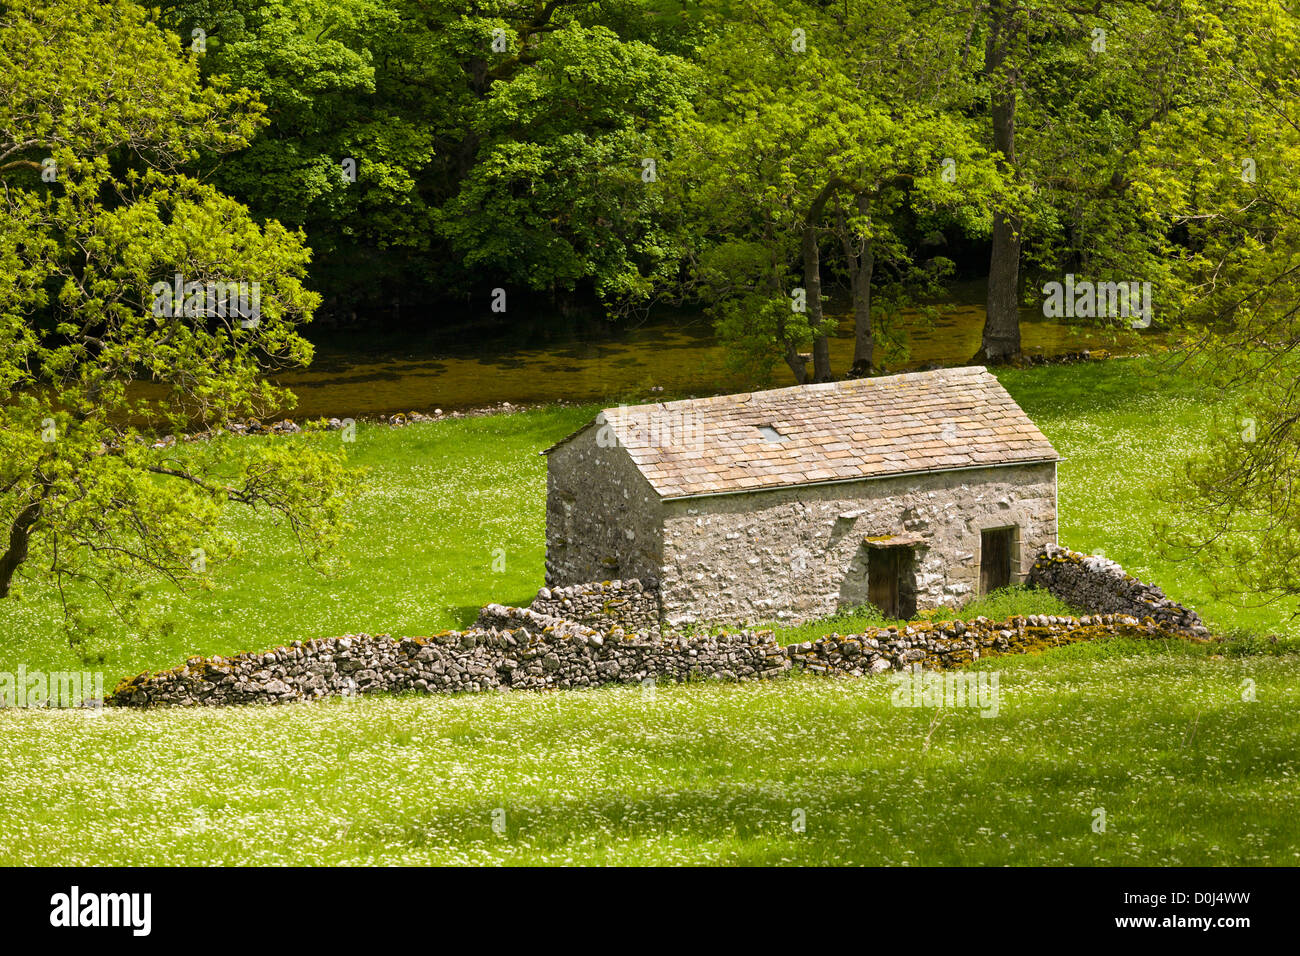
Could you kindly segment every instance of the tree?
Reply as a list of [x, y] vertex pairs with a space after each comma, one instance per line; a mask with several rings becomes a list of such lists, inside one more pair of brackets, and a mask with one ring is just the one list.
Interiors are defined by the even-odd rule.
[[[270, 512], [289, 524], [309, 556], [317, 559], [338, 537], [345, 476], [342, 457], [310, 443], [234, 441], [211, 433], [232, 418], [287, 406], [292, 396], [268, 382], [268, 370], [308, 362], [312, 348], [297, 332], [318, 302], [301, 284], [309, 254], [299, 237], [273, 221], [260, 225], [236, 202], [183, 171], [203, 152], [220, 153], [242, 148], [262, 119], [252, 96], [200, 83], [195, 59], [126, 0], [19, 0], [0, 12], [0, 181], [5, 214], [0, 223], [0, 533], [0, 597], [11, 596], [21, 580], [47, 582], [65, 599], [98, 587], [112, 604], [125, 610], [136, 581], [156, 576], [186, 586], [236, 547], [220, 525], [232, 504]], [[209, 431], [209, 442], [162, 442], [142, 423], [162, 423], [174, 434]]]
[[663, 281], [677, 255], [660, 227], [658, 188], [642, 184], [643, 159], [662, 159], [650, 137], [657, 116], [674, 109], [693, 79], [689, 63], [661, 45], [689, 51], [688, 33], [643, 0], [489, 0], [469, 5], [449, 0], [247, 0], [172, 0], [164, 4], [167, 22], [187, 44], [194, 30], [204, 30], [203, 72], [257, 92], [271, 120], [246, 150], [225, 158], [214, 180], [223, 190], [248, 203], [255, 214], [304, 229], [315, 253], [312, 281], [325, 295], [324, 311], [337, 315], [398, 311], [505, 285], [563, 295], [578, 287], [616, 305]]
[[[1018, 165], [1016, 150], [1016, 114], [1019, 78], [1017, 63], [1025, 42], [1024, 9], [1016, 0], [989, 0], [984, 61], [984, 76], [989, 85], [989, 112], [992, 147], [1004, 167], [1004, 173], [1014, 175]], [[994, 216], [986, 304], [986, 319], [977, 360], [999, 362], [1019, 358], [1021, 350], [1019, 320], [1019, 273], [1023, 217], [1014, 204], [994, 209]]]
[[570, 23], [548, 32], [529, 49], [530, 68], [493, 84], [472, 124], [478, 151], [457, 192], [438, 213], [438, 228], [464, 266], [537, 291], [571, 290], [588, 281], [602, 300], [613, 304], [642, 301], [674, 276], [679, 258], [673, 234], [663, 224], [659, 166], [668, 160], [652, 134], [663, 119], [686, 108], [697, 84], [697, 72], [685, 61], [640, 42], [622, 40], [610, 29]]
[[1192, 7], [1177, 25], [1199, 56], [1191, 64], [1206, 95], [1202, 101], [1171, 109], [1151, 126], [1142, 144], [1142, 175], [1135, 185], [1153, 212], [1164, 214], [1177, 241], [1168, 249], [1188, 346], [1182, 356], [1183, 374], [1193, 376], [1224, 407], [1202, 445], [1165, 489], [1178, 514], [1158, 530], [1170, 553], [1196, 561], [1220, 593], [1234, 597], [1247, 591], [1267, 601], [1300, 597], [1300, 359], [1300, 121], [1300, 16], [1275, 0], [1242, 0], [1227, 16]]
[[1082, 269], [1094, 280], [1143, 278], [1163, 297], [1156, 310], [1169, 315], [1177, 305], [1167, 296], [1172, 282], [1168, 265], [1168, 219], [1148, 206], [1132, 187], [1143, 176], [1140, 147], [1152, 127], [1173, 111], [1211, 107], [1217, 89], [1202, 70], [1206, 53], [1199, 27], [1207, 21], [1199, 5], [1178, 0], [1115, 0], [1075, 6], [1020, 0], [993, 0], [973, 11], [970, 30], [985, 39], [981, 75], [987, 103], [990, 143], [1012, 185], [994, 212], [985, 325], [977, 361], [1008, 362], [1020, 358], [1021, 270], [1029, 263], [1051, 270]]
[[432, 72], [424, 52], [435, 43], [419, 5], [401, 0], [287, 0], [270, 5], [259, 0], [232, 0], [215, 6], [207, 0], [180, 0], [164, 5], [164, 21], [186, 44], [199, 43], [201, 73], [256, 92], [269, 118], [244, 150], [224, 154], [213, 172], [213, 183], [248, 204], [255, 217], [273, 219], [306, 232], [313, 250], [312, 286], [326, 293], [325, 311], [342, 315], [373, 309], [397, 310], [437, 289], [434, 218], [439, 194], [426, 183], [437, 162], [448, 78]]
[[933, 78], [898, 49], [910, 37], [893, 6], [869, 4], [840, 20], [812, 7], [760, 3], [722, 5], [726, 25], [700, 54], [704, 75], [712, 80], [695, 110], [676, 124], [674, 183], [701, 242], [694, 255], [694, 280], [714, 311], [722, 337], [731, 347], [734, 365], [764, 378], [776, 361], [784, 361], [798, 382], [831, 380], [829, 340], [834, 330], [824, 313], [822, 287], [824, 267], [834, 261], [848, 281], [855, 326], [854, 374], [868, 374], [875, 365], [875, 324], [885, 302], [873, 301], [873, 283], [887, 283], [895, 294], [887, 300], [897, 307], [909, 286], [932, 288], [943, 263], [934, 261], [930, 272], [914, 263], [909, 235], [941, 215], [978, 231], [987, 200], [1000, 187], [995, 168], [976, 143], [973, 127], [932, 88]]

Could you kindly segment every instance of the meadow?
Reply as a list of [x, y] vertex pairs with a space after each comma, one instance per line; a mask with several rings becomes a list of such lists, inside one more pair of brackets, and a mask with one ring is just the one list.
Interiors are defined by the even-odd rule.
[[[1061, 542], [1080, 550], [1102, 552], [1199, 610], [1227, 642], [1110, 641], [978, 664], [1000, 675], [1001, 707], [992, 719], [973, 709], [911, 709], [891, 706], [892, 680], [795, 677], [754, 685], [703, 684], [453, 697], [376, 697], [286, 706], [184, 711], [0, 711], [0, 856], [4, 863], [337, 863], [414, 864], [437, 863], [1297, 864], [1299, 856], [1300, 656], [1289, 608], [1245, 608], [1215, 597], [1199, 569], [1170, 561], [1153, 546], [1151, 523], [1170, 513], [1158, 490], [1203, 438], [1213, 409], [1192, 382], [1161, 374], [1155, 359], [1001, 372], [1002, 380], [1065, 457], [1060, 469]], [[178, 663], [188, 656], [265, 648], [300, 638], [347, 633], [425, 634], [468, 623], [484, 602], [526, 603], [542, 581], [545, 461], [537, 452], [591, 417], [593, 407], [552, 408], [396, 428], [362, 425], [348, 453], [369, 475], [352, 507], [346, 569], [322, 576], [297, 559], [283, 530], [240, 518], [245, 553], [194, 595], [151, 589], [152, 627], [127, 634], [108, 616], [91, 617], [97, 631], [70, 645], [53, 600], [34, 591], [0, 605], [0, 670], [103, 669], [109, 688], [119, 676]], [[971, 604], [962, 615], [1063, 610], [1042, 593], [1012, 592]], [[788, 642], [872, 621], [853, 613], [780, 633]]]
[[1295, 865], [1300, 862], [1300, 656], [1210, 658], [1178, 642], [1110, 642], [979, 664], [998, 673], [1000, 706], [994, 718], [973, 709], [896, 708], [891, 679], [796, 677], [765, 683], [608, 687], [592, 691], [336, 700], [280, 707], [96, 713], [0, 711], [0, 864], [666, 864]]

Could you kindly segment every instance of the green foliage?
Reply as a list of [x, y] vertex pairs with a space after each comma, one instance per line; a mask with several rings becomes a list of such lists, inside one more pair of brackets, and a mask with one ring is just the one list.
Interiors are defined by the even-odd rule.
[[[147, 618], [125, 627], [91, 590], [69, 587], [70, 600], [84, 605], [82, 643], [71, 649], [60, 639], [60, 598], [48, 588], [27, 587], [19, 600], [0, 601], [0, 671], [14, 671], [20, 662], [49, 669], [79, 669], [88, 661], [114, 678], [171, 666], [193, 655], [228, 654], [317, 636], [360, 632], [423, 635], [468, 625], [487, 601], [526, 605], [543, 582], [545, 461], [537, 452], [592, 418], [596, 408], [566, 408], [411, 425], [399, 429], [361, 423], [348, 449], [348, 467], [364, 471], [366, 480], [339, 500], [343, 521], [337, 555], [347, 560], [326, 574], [305, 574], [292, 529], [246, 509], [227, 510], [218, 529], [223, 537], [240, 545], [225, 563], [211, 563], [201, 588], [182, 593], [162, 582], [143, 582], [140, 605]], [[307, 450], [323, 455], [342, 445], [338, 431], [293, 437], [227, 437], [216, 447], [186, 446], [184, 450], [237, 461], [276, 445], [296, 456]]]
[[[815, 346], [817, 316], [787, 308], [798, 278], [800, 229], [822, 190], [831, 192], [816, 228], [828, 278], [851, 285], [846, 245], [873, 253], [875, 295], [861, 306], [889, 347], [891, 315], [937, 288], [949, 266], [942, 243], [987, 237], [994, 210], [1013, 210], [1023, 223], [1025, 263], [1050, 272], [1153, 282], [1158, 324], [1175, 323], [1186, 309], [1211, 315], [1230, 302], [1229, 284], [1205, 281], [1270, 241], [1281, 197], [1258, 189], [1256, 203], [1231, 188], [1247, 153], [1259, 163], [1260, 182], [1286, 183], [1288, 123], [1284, 116], [1294, 67], [1294, 15], [1276, 0], [1244, 0], [1221, 12], [1192, 1], [1113, 0], [1081, 8], [1043, 2], [993, 3], [972, 11], [868, 0], [843, 5], [763, 0], [572, 0], [542, 5], [500, 0], [465, 7], [450, 0], [165, 0], [162, 17], [187, 46], [194, 30], [204, 30], [203, 74], [255, 90], [271, 122], [237, 155], [226, 155], [210, 180], [265, 216], [305, 230], [317, 254], [313, 278], [336, 312], [367, 312], [505, 285], [539, 292], [592, 291], [618, 309], [668, 295], [710, 302], [739, 368], [763, 370]], [[990, 145], [988, 103], [1003, 87], [1016, 90], [1016, 163], [1003, 169]], [[989, 42], [1005, 45], [1005, 63], [985, 63]], [[640, 178], [647, 158], [657, 161], [657, 181]], [[342, 175], [342, 160], [356, 160], [356, 183]], [[720, 249], [734, 243], [746, 249], [742, 263]], [[1024, 296], [1039, 301], [1038, 283], [1028, 283]], [[948, 159], [956, 180], [937, 175]]]
[[588, 279], [602, 299], [615, 303], [644, 300], [675, 273], [678, 256], [673, 236], [664, 228], [659, 175], [670, 175], [671, 163], [650, 132], [660, 120], [686, 107], [696, 83], [696, 72], [685, 60], [658, 52], [648, 44], [622, 40], [610, 29], [569, 24], [546, 35], [531, 49], [530, 68], [494, 85], [474, 119], [474, 130], [480, 143], [476, 162], [438, 217], [438, 229], [467, 268], [482, 269], [533, 290], [570, 289]]
[[[1209, 51], [1219, 26], [1218, 16], [1197, 2], [1151, 3], [1140, 0], [1110, 0], [1086, 8], [1049, 3], [1004, 5], [1001, 13], [1013, 34], [1007, 69], [1013, 70], [1016, 93], [1016, 189], [1013, 204], [1023, 219], [1026, 264], [1046, 271], [1051, 279], [1068, 270], [1091, 280], [1140, 280], [1153, 282], [1158, 320], [1165, 325], [1176, 315], [1177, 300], [1170, 280], [1168, 220], [1147, 203], [1138, 182], [1145, 172], [1144, 143], [1170, 112], [1202, 110], [1221, 94], [1208, 67]], [[1029, 282], [1024, 289], [1026, 302], [1042, 304], [1041, 283]], [[1008, 77], [992, 77], [994, 85]]]
[[[542, 5], [506, 0], [475, 4], [420, 0], [231, 0], [216, 10], [208, 0], [175, 0], [163, 6], [167, 23], [187, 42], [194, 28], [206, 29], [205, 73], [257, 91], [268, 107], [271, 124], [247, 149], [222, 165], [216, 180], [259, 213], [304, 228], [318, 257], [313, 277], [337, 311], [422, 307], [426, 298], [506, 285], [531, 290], [593, 289], [611, 304], [640, 300], [670, 277], [678, 257], [656, 186], [641, 180], [643, 158], [666, 159], [652, 132], [658, 118], [678, 108], [694, 86], [694, 70], [677, 52], [690, 48], [646, 3], [570, 0]], [[355, 161], [355, 183], [343, 175], [343, 159]]]
[[[60, 0], [55, 4], [10, 3], [0, 19], [0, 156], [6, 211], [0, 234], [0, 524], [6, 549], [0, 555], [0, 598], [18, 581], [54, 588], [66, 602], [69, 588], [96, 589], [126, 612], [139, 577], [158, 576], [181, 586], [198, 581], [202, 566], [230, 554], [234, 543], [216, 532], [222, 514], [232, 502], [268, 511], [289, 523], [309, 557], [319, 558], [338, 536], [337, 492], [345, 486], [341, 456], [281, 442], [227, 456], [223, 442], [178, 451], [131, 423], [161, 422], [176, 432], [213, 429], [236, 417], [290, 404], [291, 396], [268, 381], [268, 370], [308, 362], [312, 347], [297, 333], [319, 300], [302, 285], [308, 254], [298, 236], [274, 222], [259, 225], [243, 206], [180, 170], [204, 153], [227, 152], [245, 145], [262, 118], [251, 96], [200, 84], [195, 59], [145, 19], [140, 8], [119, 0], [109, 8], [89, 0]], [[254, 289], [238, 313], [228, 282]], [[226, 301], [203, 290], [221, 282]], [[177, 274], [184, 282], [180, 297], [171, 296]]]
[[919, 38], [926, 25], [908, 25], [892, 5], [871, 3], [855, 9], [850, 20], [811, 5], [722, 4], [724, 21], [697, 54], [708, 84], [690, 112], [681, 114], [670, 127], [680, 172], [671, 186], [697, 240], [691, 260], [690, 290], [711, 305], [720, 337], [731, 346], [734, 367], [765, 379], [781, 357], [800, 375], [795, 357], [827, 335], [818, 301], [800, 309], [791, 298], [815, 279], [803, 239], [810, 228], [842, 274], [856, 274], [863, 256], [873, 261], [861, 288], [867, 301], [874, 285], [887, 293], [862, 307], [862, 322], [881, 321], [922, 292], [933, 292], [946, 270], [944, 259], [914, 262], [919, 237], [942, 223], [984, 233], [989, 227], [987, 204], [1002, 186], [996, 171], [977, 141], [974, 123], [956, 111], [919, 64], [885, 51]]
[[[246, 149], [222, 163], [214, 178], [221, 188], [247, 201], [255, 213], [305, 230], [317, 255], [315, 281], [335, 294], [348, 292], [351, 306], [384, 301], [376, 286], [386, 281], [400, 287], [402, 256], [428, 258], [433, 214], [424, 179], [436, 159], [438, 128], [424, 119], [435, 109], [422, 62], [422, 45], [430, 41], [427, 31], [410, 29], [417, 5], [387, 0], [291, 0], [276, 4], [236, 0], [217, 12], [207, 2], [170, 4], [166, 21], [185, 39], [196, 29], [205, 30], [206, 52], [199, 58], [205, 75], [258, 91], [272, 122]], [[405, 277], [418, 288], [426, 279], [422, 269]]]
[[1150, 208], [1180, 240], [1169, 249], [1171, 280], [1191, 349], [1183, 372], [1215, 396], [1218, 410], [1196, 455], [1166, 483], [1166, 496], [1177, 505], [1181, 521], [1167, 528], [1170, 553], [1211, 570], [1216, 592], [1254, 602], [1283, 598], [1294, 609], [1300, 592], [1300, 441], [1296, 351], [1300, 336], [1300, 189], [1295, 173], [1300, 163], [1300, 14], [1269, 0], [1246, 0], [1220, 18], [1204, 12], [1179, 24], [1201, 47], [1192, 65], [1200, 71], [1199, 86], [1213, 94], [1208, 101], [1179, 102], [1160, 117], [1143, 144], [1137, 186]]

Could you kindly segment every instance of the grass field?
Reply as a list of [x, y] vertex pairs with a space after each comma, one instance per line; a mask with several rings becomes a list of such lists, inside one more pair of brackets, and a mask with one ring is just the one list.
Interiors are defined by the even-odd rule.
[[[988, 719], [973, 709], [910, 709], [891, 706], [891, 680], [800, 677], [758, 684], [659, 686], [651, 696], [636, 685], [591, 691], [329, 701], [291, 706], [135, 712], [0, 712], [0, 864], [272, 864], [586, 863], [895, 864], [1300, 864], [1300, 656], [1215, 659], [1186, 644], [1111, 642], [1073, 646], [1047, 655], [981, 661], [999, 674], [1000, 712]], [[1246, 679], [1254, 681], [1255, 701], [1242, 700]], [[1093, 832], [1098, 810], [1104, 811], [1105, 832]]]
[[[1060, 467], [1061, 540], [1076, 549], [1102, 552], [1201, 610], [1216, 630], [1240, 630], [1227, 644], [1113, 641], [979, 663], [1000, 675], [1001, 707], [992, 719], [975, 710], [892, 707], [890, 679], [791, 678], [756, 685], [691, 685], [434, 698], [380, 698], [216, 711], [0, 712], [0, 863], [531, 863], [1300, 864], [1300, 653], [1287, 608], [1245, 610], [1212, 598], [1198, 569], [1166, 562], [1151, 546], [1150, 523], [1169, 511], [1153, 490], [1203, 438], [1211, 408], [1191, 382], [1156, 377], [1150, 360], [1004, 372], [1003, 381], [1067, 459]], [[362, 427], [349, 453], [371, 475], [352, 507], [346, 570], [327, 578], [304, 568], [280, 529], [241, 522], [246, 554], [193, 596], [151, 590], [155, 626], [125, 635], [106, 617], [85, 644], [70, 648], [48, 595], [0, 602], [0, 670], [100, 669], [110, 687], [118, 676], [177, 663], [194, 654], [227, 653], [345, 632], [421, 634], [466, 624], [484, 601], [525, 602], [542, 582], [544, 447], [588, 419], [594, 409], [553, 409], [400, 428]], [[1045, 594], [992, 595], [964, 611], [998, 617], [1012, 610], [1064, 611]], [[851, 615], [780, 633], [788, 642], [871, 623], [870, 616]], [[1093, 831], [1098, 809], [1105, 812], [1106, 832]]]

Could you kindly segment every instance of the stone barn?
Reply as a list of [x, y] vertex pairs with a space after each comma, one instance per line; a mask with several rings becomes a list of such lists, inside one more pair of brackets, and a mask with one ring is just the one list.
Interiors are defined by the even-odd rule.
[[610, 409], [548, 450], [546, 578], [549, 587], [634, 578], [657, 586], [665, 623], [803, 621], [870, 601], [892, 616], [906, 617], [921, 609], [962, 604], [972, 596], [1023, 580], [1038, 552], [1057, 537], [1056, 476], [1058, 453], [997, 380], [982, 367], [967, 367]]

